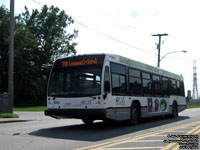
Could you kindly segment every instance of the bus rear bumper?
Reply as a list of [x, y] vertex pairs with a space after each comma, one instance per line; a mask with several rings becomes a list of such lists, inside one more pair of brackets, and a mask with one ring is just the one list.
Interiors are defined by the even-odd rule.
[[61, 118], [73, 118], [82, 119], [86, 118], [89, 119], [87, 118], [94, 119], [99, 119], [101, 120], [106, 118], [106, 110], [104, 109], [61, 109], [63, 110], [59, 109], [48, 109], [43, 113], [47, 116], [50, 116], [54, 118], [60, 119]]

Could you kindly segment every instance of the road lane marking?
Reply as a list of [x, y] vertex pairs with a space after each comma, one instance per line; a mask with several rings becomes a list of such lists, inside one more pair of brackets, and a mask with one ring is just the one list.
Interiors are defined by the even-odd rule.
[[94, 145], [91, 145], [89, 146], [76, 149], [74, 150], [84, 150], [96, 147], [103, 145], [109, 144], [113, 142], [105, 142], [103, 143], [98, 144]]
[[198, 130], [193, 134], [198, 135], [200, 132], [200, 130]]
[[142, 149], [160, 149], [163, 147], [159, 146], [157, 147], [133, 147], [119, 148], [114, 147], [116, 148], [105, 148], [101, 149], [101, 148], [97, 150], [125, 150], [125, 149], [129, 150], [133, 150], [137, 149], [135, 150]]
[[166, 134], [160, 134], [162, 135], [158, 134], [160, 135], [154, 135], [157, 136], [164, 137], [162, 136], [166, 137]]
[[[174, 147], [173, 150], [178, 150], [179, 149], [179, 146], [178, 143], [171, 143], [164, 147], [162, 150], [169, 150], [170, 148]], [[195, 134], [198, 133], [199, 130], [198, 130], [200, 128], [200, 125], [199, 125], [186, 133], [185, 135], [189, 135], [194, 133]], [[196, 131], [197, 130], [197, 131]], [[195, 132], [196, 131], [196, 132]], [[175, 146], [176, 145], [176, 146]], [[175, 147], [174, 146], [175, 146]]]
[[177, 145], [171, 150], [178, 150], [179, 149], [179, 145]]
[[182, 125], [176, 126], [174, 127], [161, 130], [150, 133], [148, 133], [144, 135], [133, 137], [129, 140], [124, 140], [117, 143], [118, 142], [115, 142], [111, 144], [106, 145], [99, 148], [105, 148], [121, 144], [129, 142], [131, 142], [141, 139], [148, 137], [150, 137], [161, 133], [165, 133], [167, 131], [171, 130], [175, 130], [183, 128], [190, 126], [195, 125], [200, 123], [200, 121], [196, 121], [198, 122], [194, 122]]
[[89, 146], [76, 149], [77, 150], [81, 150], [94, 149], [92, 150], [97, 149], [105, 149], [109, 147], [125, 143], [130, 142], [131, 142], [142, 139], [153, 136], [156, 136], [160, 134], [164, 133], [168, 131], [173, 131], [179, 129], [184, 128], [195, 125], [200, 123], [200, 121], [197, 121], [195, 122], [184, 124], [177, 126], [161, 130], [156, 131], [149, 133], [137, 136], [125, 138], [116, 140], [109, 142], [102, 143], [94, 145]]
[[131, 141], [134, 142], [160, 142], [164, 140], [137, 140], [135, 141]]
[[200, 128], [200, 125], [198, 125], [198, 126], [187, 132], [186, 135], [192, 134], [194, 132], [198, 129]]

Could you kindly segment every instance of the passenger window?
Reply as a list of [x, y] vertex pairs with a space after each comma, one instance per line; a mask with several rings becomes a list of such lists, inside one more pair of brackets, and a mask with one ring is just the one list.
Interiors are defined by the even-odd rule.
[[130, 94], [133, 95], [141, 95], [142, 93], [142, 86], [140, 71], [138, 70], [133, 69], [129, 69], [129, 84]]
[[111, 63], [111, 69], [112, 75], [111, 73], [112, 79], [112, 90], [113, 94], [118, 95], [125, 95], [123, 94], [127, 93], [126, 77], [126, 67], [122, 65], [113, 63]]
[[152, 93], [152, 82], [151, 77], [149, 73], [144, 73], [143, 71], [142, 76], [143, 89], [143, 93], [146, 94], [151, 95]]
[[162, 77], [162, 93], [163, 95], [167, 95], [168, 97], [169, 93], [169, 83], [168, 78]]
[[172, 79], [170, 79], [170, 94], [172, 95], [176, 95], [177, 93], [176, 80]]
[[160, 76], [156, 75], [154, 75], [152, 76], [153, 82], [153, 91], [154, 95], [161, 95], [161, 87], [160, 80]]
[[125, 94], [127, 92], [126, 83], [125, 76], [123, 75], [116, 74], [112, 73], [112, 88], [113, 94], [120, 94], [118, 95], [123, 94]]

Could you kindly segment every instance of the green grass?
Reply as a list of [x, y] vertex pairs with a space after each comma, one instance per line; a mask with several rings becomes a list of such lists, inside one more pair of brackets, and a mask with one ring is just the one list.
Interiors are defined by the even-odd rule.
[[14, 111], [43, 111], [47, 109], [47, 107], [45, 106], [36, 106], [32, 107], [18, 107], [14, 108]]
[[0, 113], [0, 118], [19, 118], [19, 116], [15, 114], [7, 113]]
[[200, 108], [200, 105], [187, 105], [187, 109], [196, 108]]

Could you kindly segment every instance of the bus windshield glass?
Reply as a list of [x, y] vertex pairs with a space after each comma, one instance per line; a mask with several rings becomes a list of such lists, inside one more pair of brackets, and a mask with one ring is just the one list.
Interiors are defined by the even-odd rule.
[[99, 65], [94, 65], [92, 66], [83, 66], [68, 68], [59, 68], [53, 69], [51, 75], [49, 84], [48, 93], [49, 96], [60, 97], [79, 97], [90, 96], [99, 95], [101, 91], [101, 75], [102, 67]]
[[101, 68], [94, 66], [90, 67], [84, 67], [69, 69], [70, 70], [64, 69], [55, 69], [52, 71], [50, 80], [48, 92], [49, 92], [49, 96], [69, 97], [76, 97], [89, 96], [96, 95], [100, 94], [101, 88]]

